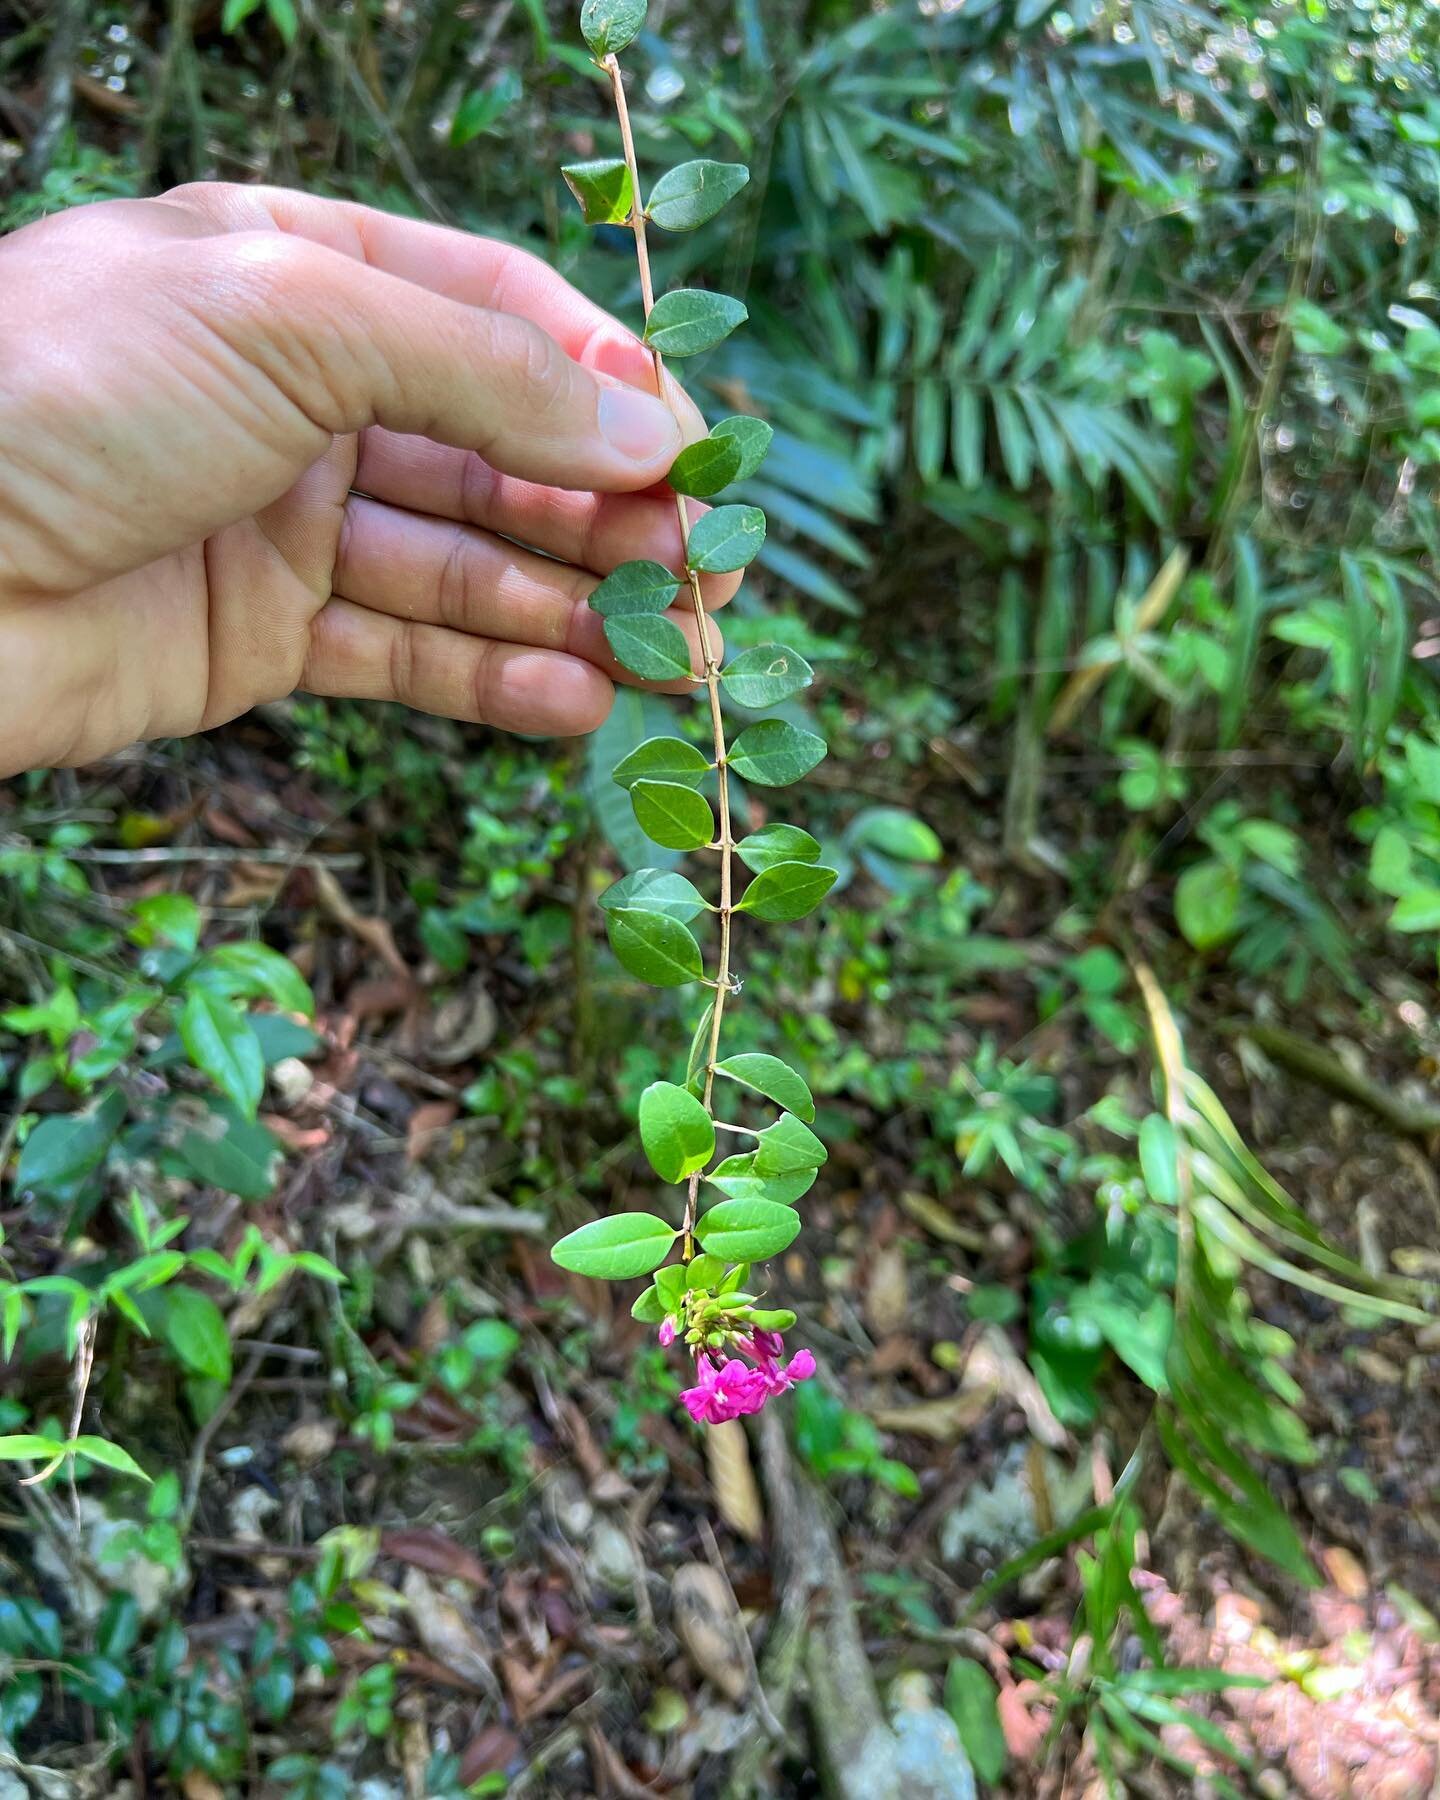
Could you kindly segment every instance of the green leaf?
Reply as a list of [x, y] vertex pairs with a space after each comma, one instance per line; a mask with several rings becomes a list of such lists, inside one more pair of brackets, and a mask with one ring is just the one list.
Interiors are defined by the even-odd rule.
[[588, 46], [597, 58], [618, 53], [627, 47], [643, 27], [647, 11], [647, 0], [584, 0], [580, 17], [581, 32]]
[[782, 645], [761, 644], [743, 652], [724, 668], [721, 679], [727, 693], [738, 705], [757, 710], [774, 706], [807, 688], [813, 681], [813, 669], [797, 652]]
[[602, 909], [637, 908], [661, 914], [686, 924], [706, 908], [706, 902], [691, 882], [678, 872], [654, 869], [641, 869], [619, 880], [601, 896], [599, 902]]
[[694, 571], [714, 573], [734, 571], [749, 565], [764, 544], [766, 532], [765, 514], [757, 507], [745, 505], [725, 505], [702, 515], [691, 528], [687, 553], [687, 566]]
[[15, 1175], [16, 1192], [21, 1196], [32, 1193], [45, 1199], [64, 1201], [72, 1200], [87, 1177], [102, 1164], [127, 1112], [126, 1096], [118, 1090], [108, 1090], [93, 1107], [81, 1112], [47, 1117], [33, 1128], [20, 1154]]
[[634, 197], [634, 187], [627, 163], [618, 159], [599, 159], [562, 167], [561, 173], [567, 185], [581, 206], [585, 222], [592, 225], [623, 224], [630, 219]]
[[639, 1322], [658, 1325], [665, 1319], [669, 1310], [657, 1286], [652, 1284], [637, 1297], [631, 1308], [631, 1316]]
[[755, 1173], [762, 1177], [787, 1175], [811, 1170], [823, 1165], [828, 1156], [822, 1141], [793, 1114], [788, 1113], [759, 1135], [755, 1156]]
[[749, 479], [763, 463], [773, 437], [773, 429], [762, 420], [748, 416], [737, 415], [719, 421], [704, 439], [686, 448], [673, 464], [668, 477], [669, 484], [677, 492], [699, 498], [708, 498], [736, 480]]
[[628, 1213], [599, 1218], [562, 1238], [552, 1249], [552, 1259], [557, 1265], [572, 1272], [604, 1280], [623, 1280], [650, 1273], [664, 1261], [676, 1236], [676, 1230], [654, 1214]]
[[251, 940], [221, 945], [207, 954], [197, 972], [206, 987], [231, 997], [268, 998], [285, 1010], [312, 1017], [316, 1007], [308, 985], [290, 960], [265, 944]]
[[776, 1056], [762, 1053], [742, 1053], [727, 1058], [715, 1064], [716, 1072], [763, 1095], [803, 1120], [812, 1121], [816, 1115], [810, 1088], [802, 1077]]
[[715, 1135], [713, 1123], [701, 1102], [685, 1088], [663, 1081], [652, 1084], [643, 1091], [639, 1104], [639, 1125], [642, 1144], [653, 1169], [664, 1181], [677, 1184], [705, 1167], [715, 1153]]
[[1186, 869], [1177, 883], [1174, 902], [1176, 921], [1188, 942], [1198, 950], [1209, 950], [1232, 938], [1238, 928], [1241, 887], [1238, 875], [1215, 858]]
[[202, 1120], [184, 1131], [176, 1148], [178, 1156], [189, 1172], [205, 1182], [246, 1199], [263, 1199], [273, 1191], [282, 1151], [278, 1140], [258, 1121], [246, 1119], [238, 1109], [217, 1101]]
[[790, 1207], [762, 1199], [728, 1200], [719, 1203], [700, 1217], [694, 1234], [709, 1253], [734, 1261], [754, 1262], [780, 1253], [795, 1239], [801, 1226], [800, 1216]]
[[783, 862], [774, 865], [753, 879], [739, 902], [737, 910], [747, 911], [768, 922], [790, 922], [804, 917], [821, 902], [837, 878], [837, 871], [821, 866], [798, 862]]
[[227, 1001], [196, 987], [190, 991], [179, 1020], [179, 1033], [189, 1059], [195, 1067], [207, 1075], [247, 1118], [255, 1118], [264, 1085], [264, 1061], [261, 1047], [247, 1019]]
[[709, 801], [693, 789], [675, 781], [636, 780], [630, 789], [632, 803], [637, 820], [648, 836], [663, 847], [680, 850], [692, 850], [711, 843], [714, 839], [715, 825]]
[[899, 808], [877, 807], [862, 812], [851, 822], [846, 834], [848, 841], [857, 848], [868, 848], [901, 861], [930, 864], [940, 861], [943, 847], [933, 830], [912, 814]]
[[95, 1435], [82, 1435], [67, 1441], [65, 1448], [67, 1452], [85, 1457], [90, 1462], [148, 1483], [152, 1479], [126, 1450], [111, 1442]]
[[677, 166], [660, 177], [651, 189], [646, 216], [665, 229], [675, 231], [693, 230], [710, 220], [749, 182], [749, 169], [742, 164], [700, 159]]
[[815, 838], [798, 827], [778, 823], [766, 826], [744, 838], [736, 847], [738, 858], [754, 873], [759, 874], [781, 862], [817, 863], [821, 854], [821, 846]]
[[738, 1199], [763, 1199], [786, 1205], [792, 1205], [805, 1195], [814, 1184], [819, 1170], [813, 1167], [781, 1175], [773, 1174], [761, 1177], [755, 1173], [756, 1151], [728, 1157], [706, 1174], [706, 1181], [731, 1197]]
[[656, 737], [645, 740], [620, 762], [613, 771], [613, 780], [628, 790], [641, 778], [696, 787], [712, 765], [706, 756], [692, 744], [674, 737]]
[[722, 341], [749, 317], [747, 309], [740, 301], [725, 295], [697, 289], [677, 289], [662, 295], [655, 303], [645, 327], [644, 342], [652, 349], [671, 356], [685, 356], [703, 352]]
[[1179, 1149], [1175, 1131], [1169, 1120], [1161, 1114], [1151, 1113], [1143, 1120], [1139, 1134], [1139, 1159], [1147, 1190], [1158, 1206], [1175, 1207], [1180, 1200]]
[[1440, 927], [1440, 887], [1417, 886], [1401, 896], [1388, 920], [1391, 928], [1403, 932], [1429, 931]]
[[64, 1440], [31, 1434], [0, 1435], [0, 1461], [49, 1461], [65, 1452]]
[[137, 943], [147, 946], [163, 939], [183, 951], [193, 953], [198, 947], [201, 919], [200, 910], [192, 899], [182, 894], [168, 893], [151, 896], [135, 903], [131, 909], [137, 923], [128, 935]]
[[683, 1265], [685, 1272], [684, 1291], [712, 1290], [723, 1278], [726, 1272], [724, 1259], [708, 1254], [701, 1254], [694, 1257], [688, 1265]]
[[198, 1290], [184, 1286], [172, 1286], [163, 1295], [163, 1337], [186, 1371], [226, 1384], [230, 1381], [232, 1365], [231, 1346], [223, 1315], [213, 1301]]
[[764, 786], [783, 786], [802, 778], [824, 758], [827, 748], [824, 740], [815, 734], [781, 720], [764, 720], [748, 727], [730, 747], [728, 763], [742, 778]]
[[645, 680], [662, 681], [694, 679], [689, 645], [679, 627], [669, 618], [651, 615], [606, 617], [603, 631], [612, 650], [622, 665]]
[[678, 1310], [687, 1288], [687, 1266], [683, 1262], [667, 1265], [657, 1272], [655, 1285], [668, 1311]]
[[634, 560], [621, 565], [603, 580], [591, 594], [588, 603], [591, 609], [606, 618], [664, 613], [680, 588], [680, 580], [665, 567], [654, 561]]
[[685, 926], [664, 913], [637, 907], [612, 909], [607, 915], [608, 937], [618, 959], [627, 970], [649, 984], [662, 987], [680, 986], [699, 979], [704, 969], [698, 944]]
[[1003, 1774], [1008, 1752], [998, 1713], [998, 1689], [992, 1677], [978, 1662], [958, 1656], [949, 1665], [944, 1686], [944, 1704], [959, 1733], [963, 1747], [978, 1775], [987, 1784], [996, 1784]]

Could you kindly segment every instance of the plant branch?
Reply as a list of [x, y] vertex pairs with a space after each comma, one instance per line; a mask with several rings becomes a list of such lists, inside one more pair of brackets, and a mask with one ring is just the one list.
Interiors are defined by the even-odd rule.
[[[720, 947], [704, 1070], [703, 1105], [713, 1118], [713, 1089], [725, 1004], [732, 987], [730, 967], [733, 907], [733, 852], [726, 738], [720, 698], [719, 675], [698, 573], [686, 571], [698, 636], [711, 722], [718, 787], [720, 882]], [[645, 223], [645, 213], [628, 104], [617, 56], [608, 54], [602, 64], [610, 80], [632, 194], [630, 225], [634, 235], [644, 314], [647, 322], [655, 302]], [[690, 1177], [683, 1230], [683, 1257], [687, 1262], [695, 1255], [693, 1238], [700, 1175]], [[675, 410], [662, 354], [652, 349], [658, 395]], [[683, 553], [688, 550], [690, 523], [684, 496], [674, 495]]]

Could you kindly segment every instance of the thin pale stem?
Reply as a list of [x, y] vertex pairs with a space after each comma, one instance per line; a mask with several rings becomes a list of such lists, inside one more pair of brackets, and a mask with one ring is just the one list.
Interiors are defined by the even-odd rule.
[[[712, 728], [718, 787], [720, 882], [720, 936], [719, 957], [704, 1072], [703, 1105], [713, 1115], [713, 1090], [725, 1003], [732, 989], [730, 967], [733, 906], [733, 855], [727, 751], [719, 687], [720, 670], [714, 652], [699, 576], [691, 570], [687, 578], [699, 639]], [[630, 118], [620, 66], [612, 53], [602, 63], [610, 79], [626, 163], [632, 186], [631, 226], [634, 234], [644, 313], [647, 321], [655, 303], [646, 232], [644, 206]], [[690, 1178], [683, 1229], [683, 1258], [688, 1262], [695, 1254], [693, 1237], [700, 1175]], [[661, 352], [652, 349], [658, 395], [675, 409]], [[684, 497], [677, 493], [675, 499], [682, 549], [688, 549], [690, 525]]]

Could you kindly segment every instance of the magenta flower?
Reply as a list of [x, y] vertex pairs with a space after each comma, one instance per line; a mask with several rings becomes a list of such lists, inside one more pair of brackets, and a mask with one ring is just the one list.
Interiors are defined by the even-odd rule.
[[667, 1317], [661, 1324], [658, 1331], [658, 1342], [662, 1348], [668, 1348], [675, 1340], [677, 1333], [675, 1324], [671, 1318]]
[[698, 1385], [682, 1392], [681, 1400], [696, 1423], [715, 1424], [759, 1412], [769, 1397], [785, 1392], [796, 1383], [814, 1376], [816, 1369], [815, 1357], [808, 1349], [797, 1352], [786, 1366], [778, 1361], [785, 1348], [779, 1333], [757, 1330], [752, 1339], [737, 1341], [737, 1348], [757, 1362], [753, 1368], [739, 1358], [731, 1358], [718, 1368], [708, 1356], [697, 1357]]

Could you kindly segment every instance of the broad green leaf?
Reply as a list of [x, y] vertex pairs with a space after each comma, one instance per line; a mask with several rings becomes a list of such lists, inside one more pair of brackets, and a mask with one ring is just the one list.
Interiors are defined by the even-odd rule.
[[590, 595], [588, 603], [591, 609], [606, 618], [664, 613], [680, 588], [680, 580], [661, 564], [646, 560], [636, 560], [622, 564], [602, 581]]
[[668, 1311], [677, 1310], [682, 1303], [687, 1287], [687, 1266], [683, 1263], [667, 1265], [656, 1273], [655, 1286]]
[[783, 786], [800, 779], [824, 758], [827, 748], [824, 740], [815, 734], [781, 720], [765, 720], [748, 727], [730, 747], [728, 763], [742, 778], [764, 786]]
[[598, 59], [618, 53], [626, 48], [644, 26], [647, 10], [647, 0], [584, 0], [580, 17], [581, 32], [588, 46]]
[[716, 215], [750, 180], [746, 165], [701, 159], [680, 165], [668, 171], [655, 182], [649, 197], [647, 216], [662, 228], [674, 231], [694, 230]]
[[784, 646], [764, 643], [743, 652], [724, 668], [721, 679], [727, 693], [738, 705], [757, 710], [774, 706], [807, 688], [813, 680], [813, 669], [798, 653]]
[[812, 1121], [815, 1115], [814, 1103], [809, 1087], [802, 1077], [776, 1056], [763, 1053], [743, 1053], [726, 1058], [716, 1064], [716, 1072], [763, 1095], [803, 1120]]
[[562, 1238], [552, 1249], [552, 1258], [561, 1268], [597, 1279], [620, 1280], [651, 1273], [666, 1259], [677, 1231], [654, 1214], [626, 1213], [597, 1219]]
[[224, 1102], [213, 1103], [204, 1119], [185, 1130], [176, 1147], [177, 1156], [188, 1172], [205, 1182], [246, 1199], [261, 1199], [273, 1192], [282, 1148], [271, 1132], [256, 1120], [247, 1120], [240, 1111]]
[[715, 831], [714, 820], [709, 801], [693, 789], [676, 782], [639, 779], [630, 787], [631, 798], [637, 820], [648, 836], [663, 847], [680, 850], [692, 850], [712, 843]]
[[1392, 912], [1389, 921], [1391, 928], [1403, 932], [1430, 931], [1440, 927], [1440, 888], [1418, 885], [1402, 895]]
[[248, 1022], [228, 1001], [197, 987], [190, 992], [179, 1019], [178, 1030], [190, 1062], [209, 1077], [247, 1118], [255, 1118], [264, 1085], [264, 1059], [260, 1044]]
[[581, 206], [585, 222], [592, 225], [625, 223], [630, 218], [634, 197], [633, 183], [626, 162], [616, 159], [600, 159], [562, 167], [561, 172], [566, 183]]
[[681, 986], [700, 978], [704, 970], [699, 947], [686, 926], [660, 912], [636, 907], [624, 907], [607, 912], [608, 935], [617, 958], [627, 970], [649, 984], [662, 987]]
[[599, 902], [602, 909], [639, 908], [662, 914], [685, 924], [706, 909], [706, 902], [691, 882], [678, 872], [654, 869], [641, 869], [619, 880], [601, 896]]
[[641, 778], [696, 786], [712, 765], [709, 760], [698, 748], [682, 739], [670, 737], [658, 737], [645, 740], [613, 769], [613, 780], [628, 790]]
[[714, 573], [734, 571], [749, 565], [764, 544], [766, 529], [765, 515], [758, 507], [744, 505], [729, 505], [716, 508], [696, 521], [690, 530], [687, 558], [687, 566], [694, 571]]
[[816, 1169], [826, 1161], [827, 1153], [821, 1140], [795, 1116], [787, 1113], [758, 1136], [754, 1172], [761, 1177], [788, 1175]]
[[790, 922], [804, 917], [818, 905], [837, 879], [837, 871], [822, 866], [798, 862], [782, 862], [772, 866], [752, 880], [738, 904], [738, 909], [752, 913], [758, 918], [771, 922]]
[[814, 1167], [781, 1175], [760, 1176], [755, 1173], [756, 1152], [728, 1157], [707, 1173], [705, 1180], [731, 1197], [738, 1199], [762, 1199], [791, 1206], [805, 1195], [814, 1184], [819, 1170]]
[[232, 1366], [231, 1346], [223, 1315], [213, 1301], [196, 1289], [176, 1284], [163, 1294], [163, 1338], [188, 1372], [228, 1384]]
[[739, 1057], [726, 1057], [715, 1065], [715, 1075], [724, 1075], [770, 1100], [804, 1120], [814, 1120], [815, 1104], [804, 1078], [777, 1057], [767, 1057], [763, 1051], [746, 1051]]
[[1188, 942], [1199, 951], [1211, 949], [1233, 937], [1239, 925], [1240, 879], [1235, 872], [1216, 859], [1209, 859], [1186, 870], [1177, 883], [1174, 902], [1176, 921]]
[[92, 1463], [149, 1483], [152, 1479], [126, 1450], [106, 1439], [92, 1435], [83, 1435], [67, 1441], [65, 1448], [67, 1452], [82, 1456]]
[[793, 1310], [787, 1308], [771, 1309], [755, 1308], [749, 1315], [750, 1323], [760, 1329], [772, 1331], [787, 1331], [793, 1328], [797, 1321], [797, 1316]]
[[723, 1278], [726, 1272], [724, 1259], [703, 1253], [694, 1257], [688, 1265], [682, 1265], [685, 1270], [684, 1291], [696, 1291], [713, 1289]]
[[790, 1207], [762, 1199], [726, 1199], [703, 1214], [696, 1225], [695, 1236], [709, 1253], [730, 1260], [753, 1262], [773, 1256], [786, 1249], [798, 1234], [801, 1224], [800, 1216]]
[[151, 896], [135, 903], [131, 909], [137, 923], [129, 934], [132, 940], [142, 945], [152, 945], [158, 940], [165, 940], [180, 949], [193, 953], [198, 947], [201, 919], [200, 908], [187, 895], [170, 893]]
[[913, 815], [899, 808], [878, 807], [865, 810], [852, 821], [846, 832], [848, 841], [857, 848], [868, 848], [898, 860], [930, 864], [941, 860], [942, 844], [932, 829]]
[[644, 1323], [659, 1325], [667, 1315], [668, 1309], [659, 1289], [653, 1284], [639, 1295], [633, 1304], [631, 1310], [632, 1317], [638, 1321]]
[[670, 471], [667, 481], [676, 492], [699, 498], [708, 498], [736, 480], [747, 479], [757, 471], [764, 459], [773, 436], [773, 429], [763, 421], [749, 416], [737, 415], [718, 422], [706, 437], [682, 451]]
[[671, 356], [685, 356], [703, 352], [722, 341], [748, 318], [747, 308], [739, 301], [726, 295], [696, 289], [677, 289], [662, 295], [656, 302], [646, 323], [644, 341], [650, 348]]
[[645, 680], [663, 681], [694, 679], [689, 645], [679, 627], [669, 618], [652, 615], [606, 617], [604, 625], [605, 636], [612, 650], [622, 665]]
[[963, 1747], [977, 1773], [986, 1784], [996, 1784], [1003, 1774], [1008, 1752], [998, 1713], [998, 1689], [992, 1677], [977, 1661], [957, 1656], [949, 1664], [944, 1687], [944, 1704], [959, 1733]]
[[285, 1010], [313, 1018], [316, 1006], [310, 988], [290, 959], [262, 943], [251, 940], [218, 946], [206, 955], [197, 972], [206, 987], [231, 997], [268, 998]]
[[639, 1104], [639, 1125], [642, 1145], [654, 1171], [666, 1182], [679, 1183], [705, 1167], [715, 1153], [715, 1134], [712, 1120], [702, 1104], [687, 1089], [663, 1080], [652, 1084], [643, 1091]]
[[815, 838], [798, 827], [778, 823], [765, 826], [740, 841], [735, 850], [739, 858], [753, 873], [759, 874], [781, 862], [818, 862], [822, 848]]
[[15, 1189], [18, 1196], [33, 1194], [47, 1200], [67, 1201], [73, 1198], [87, 1177], [101, 1165], [125, 1117], [128, 1106], [123, 1092], [110, 1089], [93, 1106], [81, 1112], [48, 1116], [32, 1129], [21, 1152], [15, 1174]]

